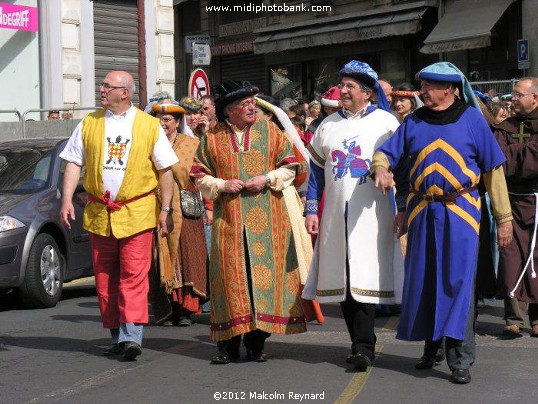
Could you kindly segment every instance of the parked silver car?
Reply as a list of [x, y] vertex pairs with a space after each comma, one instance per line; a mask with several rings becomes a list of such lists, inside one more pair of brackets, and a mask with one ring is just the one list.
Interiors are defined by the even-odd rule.
[[41, 138], [5, 141], [0, 143], [0, 292], [16, 288], [24, 304], [29, 307], [40, 308], [55, 306], [60, 298], [64, 282], [93, 274], [89, 236], [82, 226], [82, 215], [87, 196], [80, 184], [73, 198], [76, 219], [70, 230], [66, 230], [59, 221], [62, 180], [65, 163], [58, 157], [68, 140], [64, 138]]

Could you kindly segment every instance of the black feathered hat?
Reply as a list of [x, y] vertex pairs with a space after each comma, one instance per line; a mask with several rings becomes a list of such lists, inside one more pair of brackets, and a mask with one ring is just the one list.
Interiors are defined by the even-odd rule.
[[259, 88], [246, 81], [224, 80], [221, 85], [217, 86], [216, 90], [219, 95], [215, 102], [217, 118], [221, 123], [227, 118], [224, 114], [224, 110], [227, 105], [242, 98], [254, 96], [259, 92]]

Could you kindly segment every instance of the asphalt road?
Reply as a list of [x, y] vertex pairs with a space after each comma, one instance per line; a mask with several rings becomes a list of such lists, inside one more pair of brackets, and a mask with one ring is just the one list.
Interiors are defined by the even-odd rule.
[[216, 349], [208, 337], [208, 314], [200, 315], [193, 327], [145, 327], [143, 355], [131, 362], [102, 356], [102, 350], [109, 342], [107, 330], [102, 329], [92, 280], [67, 286], [62, 301], [54, 308], [42, 310], [24, 310], [11, 295], [0, 297], [0, 403], [214, 403], [218, 401], [267, 402], [416, 403], [497, 403], [538, 402], [537, 388], [538, 338], [531, 338], [528, 334], [517, 340], [502, 340], [502, 306], [498, 303], [482, 308], [477, 327], [477, 361], [471, 370], [472, 382], [467, 385], [453, 385], [448, 380], [450, 373], [445, 362], [431, 370], [414, 370], [414, 363], [421, 354], [422, 344], [398, 341], [394, 339], [398, 317], [381, 317], [376, 320], [379, 353], [373, 368], [366, 372], [355, 372], [352, 365], [344, 363], [349, 350], [349, 338], [337, 305], [324, 305], [325, 324], [310, 324], [308, 333], [292, 336], [273, 335], [265, 345], [271, 359], [265, 363], [242, 362], [225, 365], [209, 365], [209, 359]]

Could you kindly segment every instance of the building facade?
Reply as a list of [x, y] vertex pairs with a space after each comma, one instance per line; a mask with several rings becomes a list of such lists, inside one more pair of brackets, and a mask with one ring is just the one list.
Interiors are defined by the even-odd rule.
[[206, 38], [211, 45], [212, 57], [210, 66], [205, 67], [213, 84], [219, 82], [222, 78], [251, 81], [260, 87], [263, 92], [279, 99], [286, 97], [300, 98], [308, 100], [336, 83], [338, 69], [351, 58], [367, 62], [379, 73], [380, 77], [396, 85], [402, 82], [413, 82], [415, 73], [427, 64], [442, 60], [451, 61], [459, 67], [474, 81], [505, 80], [535, 74], [538, 68], [538, 56], [531, 51], [528, 70], [518, 69], [518, 39], [527, 38], [532, 46], [538, 38], [537, 22], [531, 17], [537, 13], [538, 2], [534, 0], [423, 0], [419, 1], [399, 0], [268, 0], [245, 3], [229, 0], [186, 0], [176, 2], [176, 53], [181, 60], [176, 59], [176, 73], [179, 93], [186, 93], [186, 82], [192, 67], [192, 56], [187, 51], [186, 38]]
[[[127, 70], [134, 76], [138, 91], [134, 98], [135, 105], [144, 106], [153, 92], [166, 90], [173, 93], [175, 88], [174, 29], [174, 17], [173, 0], [15, 0], [10, 5], [35, 8], [39, 21], [39, 27], [34, 33], [0, 27], [0, 46], [2, 50], [2, 61], [8, 68], [0, 69], [0, 84], [2, 88], [13, 89], [0, 97], [0, 110], [13, 109], [23, 112], [32, 109], [72, 109], [73, 117], [81, 117], [90, 111], [76, 108], [88, 108], [99, 106], [99, 86], [107, 72], [113, 70]], [[40, 113], [29, 113], [25, 118], [40, 119]]]

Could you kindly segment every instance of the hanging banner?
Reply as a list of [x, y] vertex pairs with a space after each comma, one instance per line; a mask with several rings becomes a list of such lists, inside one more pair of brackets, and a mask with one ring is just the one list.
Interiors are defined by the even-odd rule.
[[0, 28], [16, 30], [21, 31], [38, 32], [39, 28], [39, 24], [38, 9], [35, 7], [23, 6], [0, 2]]

